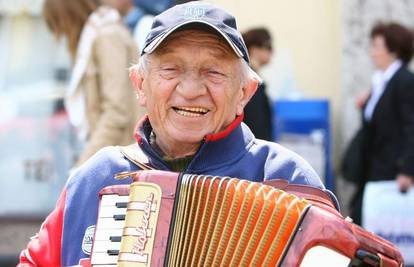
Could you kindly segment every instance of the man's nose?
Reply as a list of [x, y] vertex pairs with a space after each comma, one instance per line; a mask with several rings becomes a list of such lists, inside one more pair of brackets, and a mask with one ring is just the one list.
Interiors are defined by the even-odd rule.
[[176, 90], [179, 94], [188, 99], [193, 99], [203, 95], [207, 92], [207, 89], [200, 74], [196, 71], [189, 71], [184, 74], [180, 80], [179, 84], [177, 86]]

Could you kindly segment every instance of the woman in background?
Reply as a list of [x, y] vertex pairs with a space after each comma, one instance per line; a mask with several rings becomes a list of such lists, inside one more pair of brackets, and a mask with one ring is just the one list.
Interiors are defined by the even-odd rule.
[[[272, 136], [272, 113], [270, 101], [266, 92], [266, 85], [263, 81], [258, 87], [256, 92], [244, 109], [244, 121], [252, 131], [256, 138], [257, 138], [269, 141], [273, 141]], [[250, 65], [257, 73], [263, 67], [268, 64], [272, 56], [272, 41], [270, 33], [266, 28], [253, 28], [243, 33], [242, 35], [249, 53], [250, 61]]]
[[123, 24], [120, 15], [115, 9], [105, 6], [100, 6], [97, 0], [45, 0], [43, 8], [43, 13], [49, 28], [57, 38], [64, 36], [67, 40], [68, 49], [74, 64], [71, 80], [65, 98], [65, 106], [68, 112], [70, 120], [77, 129], [80, 137], [85, 141], [85, 146], [76, 165], [81, 164], [102, 147], [113, 145], [125, 145], [132, 142], [134, 125], [138, 116], [143, 114], [143, 111], [139, 111], [133, 89], [129, 79], [128, 69], [137, 59], [137, 48], [130, 34]]
[[365, 170], [365, 174], [351, 203], [351, 215], [356, 223], [361, 224], [361, 210], [364, 187], [367, 182], [372, 181], [396, 180], [401, 192], [406, 192], [414, 184], [414, 75], [408, 70], [407, 66], [413, 55], [413, 35], [411, 31], [401, 25], [394, 23], [385, 24], [379, 23], [371, 30], [371, 40], [370, 55], [377, 71], [372, 75], [371, 92], [367, 100], [360, 103], [363, 117], [363, 128], [365, 132], [367, 165]]

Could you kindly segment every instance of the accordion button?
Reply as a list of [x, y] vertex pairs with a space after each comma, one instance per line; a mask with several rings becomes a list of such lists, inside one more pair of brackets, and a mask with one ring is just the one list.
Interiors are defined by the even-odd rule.
[[113, 215], [114, 220], [117, 221], [121, 221], [125, 220], [125, 216], [127, 215], [123, 214], [115, 214], [117, 215]]
[[119, 250], [107, 250], [108, 255], [113, 256], [118, 255], [119, 254]]
[[123, 237], [120, 236], [111, 236], [110, 239], [111, 242], [121, 242], [121, 238]]

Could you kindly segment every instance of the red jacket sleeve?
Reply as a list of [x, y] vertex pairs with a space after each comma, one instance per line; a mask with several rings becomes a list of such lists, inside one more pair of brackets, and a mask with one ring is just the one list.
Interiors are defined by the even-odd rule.
[[17, 267], [42, 266], [61, 266], [61, 243], [63, 223], [63, 219], [66, 196], [66, 189], [65, 187], [59, 198], [56, 206], [43, 223], [38, 234], [31, 238], [26, 249], [21, 252], [20, 257], [20, 261]]

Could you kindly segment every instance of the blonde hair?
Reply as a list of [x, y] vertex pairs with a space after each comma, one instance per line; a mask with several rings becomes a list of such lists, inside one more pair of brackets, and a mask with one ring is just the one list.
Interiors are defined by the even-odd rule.
[[79, 41], [81, 32], [89, 16], [99, 5], [97, 0], [45, 0], [43, 7], [43, 15], [50, 30], [52, 31], [56, 38], [60, 38], [62, 35], [66, 37], [68, 42], [68, 49], [73, 60], [76, 55], [77, 46]]

